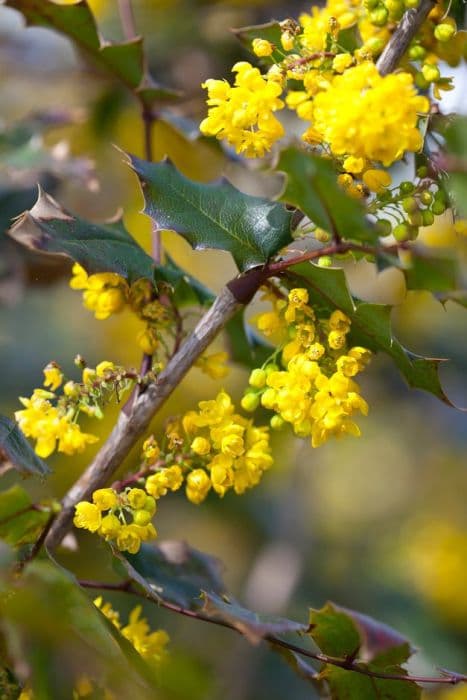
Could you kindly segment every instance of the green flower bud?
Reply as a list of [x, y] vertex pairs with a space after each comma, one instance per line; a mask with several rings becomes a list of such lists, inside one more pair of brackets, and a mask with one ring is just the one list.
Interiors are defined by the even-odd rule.
[[455, 27], [450, 24], [446, 23], [441, 23], [435, 27], [434, 35], [437, 40], [441, 42], [447, 42], [453, 37], [456, 32]]

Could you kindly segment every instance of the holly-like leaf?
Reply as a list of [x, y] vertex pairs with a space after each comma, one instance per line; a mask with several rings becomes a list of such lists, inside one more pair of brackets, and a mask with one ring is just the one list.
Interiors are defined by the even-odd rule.
[[461, 273], [458, 259], [450, 250], [435, 250], [418, 244], [411, 247], [411, 254], [409, 262], [401, 261], [397, 256], [384, 253], [379, 253], [375, 258], [380, 271], [392, 266], [401, 269], [405, 277], [407, 289], [414, 290], [426, 290], [436, 293], [448, 292], [459, 288], [461, 281]]
[[151, 259], [125, 229], [121, 220], [102, 224], [93, 224], [71, 215], [62, 209], [52, 197], [40, 190], [38, 200], [32, 209], [21, 214], [9, 231], [9, 235], [24, 246], [37, 252], [58, 256], [65, 256], [79, 263], [90, 274], [102, 272], [115, 272], [132, 282], [143, 277], [153, 280], [154, 264]]
[[281, 197], [282, 201], [295, 206], [303, 212], [311, 221], [324, 230], [338, 235], [341, 239], [369, 242], [376, 242], [378, 234], [375, 228], [365, 217], [364, 208], [360, 202], [348, 196], [337, 183], [337, 173], [331, 162], [304, 152], [295, 148], [289, 148], [282, 151], [277, 169], [286, 173], [285, 189]]
[[21, 12], [26, 20], [27, 24], [55, 30], [65, 35], [100, 67], [109, 72], [127, 87], [147, 106], [156, 101], [167, 101], [178, 97], [179, 93], [159, 85], [154, 81], [148, 72], [142, 37], [119, 43], [111, 43], [102, 39], [98, 30], [93, 14], [86, 0], [82, 0], [71, 5], [58, 4], [50, 0], [6, 0], [5, 4]]
[[[366, 347], [374, 352], [383, 352], [391, 357], [407, 382], [409, 386], [429, 392], [449, 405], [453, 405], [446, 396], [441, 386], [438, 371], [439, 364], [445, 360], [418, 356], [405, 349], [392, 334], [391, 321], [392, 306], [369, 303], [353, 299], [348, 288], [344, 271], [337, 268], [322, 268], [311, 263], [302, 263], [288, 269], [293, 279], [299, 284], [306, 283], [312, 304], [327, 311], [339, 308], [352, 320], [352, 325], [350, 339], [352, 343]], [[293, 277], [293, 272], [298, 273], [297, 278]]]
[[131, 156], [130, 161], [141, 182], [145, 201], [145, 212], [161, 227], [179, 232], [195, 249], [215, 248], [230, 252], [241, 271], [264, 264], [282, 248], [292, 241], [290, 233], [291, 214], [282, 204], [263, 198], [249, 196], [239, 191], [225, 180], [210, 184], [196, 183], [186, 178], [170, 162], [150, 163]]
[[50, 516], [50, 513], [46, 510], [34, 510], [31, 498], [23, 488], [16, 484], [9, 489], [0, 493], [0, 538], [12, 546], [20, 546], [26, 544], [35, 542]]
[[243, 607], [234, 600], [223, 598], [213, 593], [204, 592], [203, 596], [205, 602], [204, 611], [213, 618], [222, 620], [230, 624], [248, 639], [251, 643], [256, 644], [269, 635], [280, 635], [292, 632], [302, 632], [306, 631], [306, 625], [284, 618], [259, 614]]
[[122, 562], [131, 578], [144, 587], [149, 589], [160, 598], [168, 602], [177, 604], [184, 608], [193, 609], [202, 607], [203, 603], [200, 597], [202, 590], [211, 591], [220, 595], [224, 594], [225, 588], [221, 575], [221, 566], [219, 560], [191, 547], [184, 542], [178, 541], [165, 541], [156, 546], [151, 544], [143, 544], [139, 552], [134, 555], [126, 555], [126, 559], [122, 556]]
[[7, 417], [0, 415], [0, 466], [3, 459], [11, 463], [13, 467], [23, 474], [32, 474], [42, 476], [48, 475], [51, 471], [45, 462], [37, 456], [29, 443], [17, 425]]

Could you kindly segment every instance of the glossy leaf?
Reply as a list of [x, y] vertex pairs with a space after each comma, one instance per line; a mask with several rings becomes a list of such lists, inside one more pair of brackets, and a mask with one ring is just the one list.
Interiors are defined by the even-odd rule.
[[29, 495], [23, 488], [16, 484], [9, 489], [5, 491], [0, 492], [0, 538], [12, 546], [19, 546], [35, 542], [49, 518], [50, 513], [45, 510], [39, 511], [32, 508], [33, 504]]
[[410, 266], [404, 269], [404, 273], [408, 289], [420, 289], [435, 292], [445, 292], [457, 289], [459, 284], [459, 269], [458, 260], [451, 255], [440, 255], [418, 254], [422, 251], [415, 251], [410, 262]]
[[24, 246], [37, 252], [58, 256], [65, 256], [77, 262], [90, 274], [101, 272], [114, 272], [126, 278], [130, 283], [142, 277], [153, 279], [154, 265], [151, 259], [125, 229], [121, 220], [102, 224], [93, 224], [71, 215], [62, 209], [52, 197], [40, 190], [38, 200], [32, 209], [23, 213], [9, 231], [9, 235]]
[[445, 360], [418, 356], [405, 349], [392, 334], [391, 321], [392, 306], [368, 303], [353, 299], [348, 288], [344, 271], [337, 268], [322, 268], [311, 263], [302, 263], [289, 269], [289, 272], [298, 274], [297, 278], [291, 278], [298, 284], [302, 284], [306, 281], [310, 296], [311, 303], [327, 311], [338, 308], [348, 315], [352, 322], [352, 326], [350, 338], [352, 343], [366, 347], [374, 352], [383, 352], [391, 357], [409, 385], [409, 386], [429, 392], [448, 404], [452, 405], [442, 389], [438, 373], [439, 364]]
[[361, 638], [359, 632], [350, 616], [339, 610], [328, 602], [321, 610], [310, 610], [310, 623], [309, 632], [321, 651], [327, 655], [343, 658], [349, 657], [354, 658], [357, 654], [361, 645]]
[[200, 184], [187, 179], [170, 162], [150, 163], [131, 156], [131, 164], [140, 179], [145, 200], [145, 212], [161, 227], [179, 232], [195, 249], [215, 248], [230, 252], [241, 271], [263, 264], [291, 241], [290, 228], [291, 215], [282, 204], [265, 199], [244, 194], [224, 180], [210, 184]]
[[206, 592], [203, 597], [205, 601], [204, 611], [212, 617], [222, 620], [231, 624], [253, 644], [257, 643], [269, 635], [280, 635], [292, 632], [304, 632], [306, 629], [306, 625], [284, 618], [266, 615], [262, 615], [245, 608], [238, 604], [235, 600], [231, 599], [222, 598], [218, 595]]
[[33, 474], [41, 476], [47, 475], [51, 471], [45, 462], [37, 456], [29, 443], [15, 422], [4, 416], [0, 415], [0, 462], [1, 464], [2, 458], [10, 463], [16, 469], [24, 474]]
[[184, 542], [178, 541], [166, 541], [158, 545], [144, 544], [136, 555], [127, 555], [126, 560], [130, 566], [125, 568], [132, 579], [141, 585], [149, 586], [153, 593], [165, 601], [190, 609], [201, 608], [203, 603], [200, 597], [202, 591], [206, 590], [221, 595], [226, 591], [221, 575], [221, 566], [219, 561], [215, 558], [191, 547]]
[[154, 102], [172, 100], [178, 96], [177, 92], [158, 85], [151, 77], [147, 70], [142, 37], [119, 43], [111, 43], [101, 38], [93, 15], [87, 1], [83, 0], [71, 5], [58, 4], [50, 0], [6, 0], [6, 5], [20, 11], [26, 19], [27, 24], [55, 30], [67, 36], [89, 57], [98, 65], [110, 73], [136, 94], [143, 103], [148, 106]]
[[365, 217], [364, 209], [360, 202], [346, 195], [337, 182], [337, 173], [331, 162], [320, 157], [314, 156], [296, 148], [288, 148], [282, 152], [278, 165], [278, 170], [283, 171], [286, 176], [285, 188], [281, 197], [282, 201], [293, 205], [303, 212], [311, 221], [324, 230], [339, 235], [341, 239], [374, 242], [378, 237], [377, 231]]

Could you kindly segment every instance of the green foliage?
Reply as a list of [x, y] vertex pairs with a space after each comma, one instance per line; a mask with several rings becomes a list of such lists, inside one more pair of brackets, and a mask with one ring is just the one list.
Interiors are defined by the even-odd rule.
[[130, 283], [142, 277], [153, 279], [154, 265], [152, 260], [128, 233], [125, 229], [121, 220], [105, 224], [95, 225], [67, 213], [47, 194], [40, 191], [38, 200], [33, 208], [21, 215], [9, 232], [14, 239], [28, 248], [37, 252], [65, 256], [77, 262], [90, 274], [101, 272], [114, 272], [128, 279]]
[[403, 347], [392, 334], [391, 325], [391, 306], [362, 302], [351, 297], [344, 271], [336, 268], [322, 268], [310, 263], [302, 263], [290, 268], [291, 279], [296, 283], [306, 284], [310, 294], [311, 302], [322, 308], [329, 309], [342, 309], [352, 321], [351, 339], [353, 343], [366, 347], [375, 352], [381, 351], [390, 356], [406, 380], [409, 386], [429, 392], [446, 403], [450, 404], [441, 386], [438, 374], [439, 359], [426, 358], [415, 355]]
[[196, 305], [205, 306], [211, 304], [215, 298], [214, 294], [198, 280], [184, 270], [166, 253], [166, 260], [165, 265], [159, 265], [154, 268], [154, 278], [157, 284], [161, 283], [165, 283], [169, 284], [172, 290], [174, 303], [180, 307], [191, 305]]
[[120, 43], [110, 43], [101, 39], [94, 17], [86, 0], [82, 0], [72, 5], [59, 5], [50, 0], [7, 0], [6, 4], [22, 13], [28, 24], [52, 29], [64, 34], [75, 42], [76, 46], [83, 50], [95, 63], [110, 73], [125, 85], [148, 107], [156, 101], [172, 100], [177, 97], [178, 93], [158, 85], [152, 78], [147, 70], [142, 37], [138, 37], [133, 40]]
[[0, 460], [3, 456], [15, 469], [24, 474], [31, 474], [40, 476], [44, 476], [50, 473], [50, 470], [46, 463], [36, 455], [30, 444], [16, 424], [12, 421], [4, 416], [0, 416]]
[[25, 490], [17, 484], [7, 490], [0, 492], [0, 538], [12, 546], [19, 546], [35, 542], [49, 519], [50, 515], [47, 509], [41, 510], [33, 505], [33, 501]]
[[131, 163], [140, 180], [145, 200], [145, 212], [161, 226], [178, 232], [196, 249], [215, 248], [230, 252], [240, 270], [244, 271], [263, 264], [292, 240], [290, 234], [291, 214], [281, 204], [262, 198], [249, 196], [239, 191], [226, 181], [205, 185], [188, 180], [168, 162], [150, 163], [131, 156]]
[[127, 555], [127, 561], [121, 560], [131, 578], [141, 585], [142, 578], [145, 586], [149, 586], [152, 591], [165, 601], [190, 609], [202, 607], [201, 591], [206, 590], [222, 595], [226, 590], [221, 576], [221, 566], [218, 560], [191, 547], [184, 542], [170, 541], [157, 545], [143, 544], [139, 552], [134, 555]]
[[467, 117], [456, 117], [445, 130], [446, 143], [452, 162], [448, 162], [449, 177], [448, 178], [448, 185], [454, 196], [455, 204], [462, 216], [467, 217]]
[[339, 235], [342, 239], [369, 242], [375, 242], [378, 237], [377, 231], [365, 217], [364, 209], [360, 202], [346, 195], [336, 180], [336, 172], [331, 162], [304, 152], [295, 148], [288, 148], [282, 152], [279, 160], [278, 169], [286, 174], [287, 178], [281, 200], [295, 206], [308, 216], [313, 223], [324, 230]]
[[[343, 658], [344, 664], [350, 665], [355, 663], [359, 669], [384, 674], [402, 676], [407, 672], [400, 666], [409, 659], [411, 651], [410, 645], [399, 633], [367, 616], [328, 603], [320, 610], [310, 610], [310, 634], [319, 647], [327, 656]], [[415, 700], [421, 696], [421, 690], [415, 683], [372, 677], [335, 665], [325, 664], [319, 676], [328, 683], [332, 700], [377, 700], [381, 698], [388, 700]]]

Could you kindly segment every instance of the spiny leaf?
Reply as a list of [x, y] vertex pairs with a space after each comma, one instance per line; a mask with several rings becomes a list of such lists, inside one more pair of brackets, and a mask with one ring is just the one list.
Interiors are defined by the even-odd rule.
[[290, 227], [291, 215], [282, 204], [265, 199], [244, 194], [225, 181], [208, 184], [196, 183], [184, 177], [170, 162], [150, 163], [131, 156], [130, 163], [140, 179], [145, 199], [145, 212], [162, 227], [174, 230], [182, 235], [195, 249], [214, 248], [230, 252], [241, 271], [264, 264], [282, 248], [291, 242]]
[[0, 538], [14, 547], [35, 542], [40, 533], [48, 520], [50, 515], [46, 510], [41, 511], [32, 509], [32, 500], [28, 494], [23, 488], [16, 484], [9, 489], [0, 493]]
[[149, 588], [156, 595], [165, 601], [179, 605], [184, 608], [193, 609], [203, 607], [200, 597], [202, 590], [208, 590], [221, 595], [226, 591], [222, 580], [220, 562], [215, 558], [191, 547], [184, 542], [178, 541], [160, 542], [158, 546], [144, 543], [136, 555], [126, 555], [126, 561], [129, 566], [125, 566], [125, 557], [122, 557], [122, 562], [131, 578], [139, 584]]
[[142, 277], [153, 279], [154, 265], [151, 259], [125, 229], [121, 220], [97, 225], [72, 216], [61, 208], [51, 196], [40, 190], [38, 200], [32, 209], [20, 215], [10, 230], [9, 235], [23, 245], [37, 252], [65, 256], [77, 262], [90, 274], [101, 272], [114, 272], [128, 279], [130, 283]]
[[212, 617], [225, 621], [232, 625], [252, 643], [256, 644], [269, 635], [279, 635], [291, 632], [304, 632], [306, 629], [306, 625], [288, 619], [266, 615], [261, 615], [245, 608], [238, 604], [235, 600], [222, 598], [213, 593], [204, 593], [203, 597], [205, 601], [204, 611]]
[[1, 466], [2, 457], [12, 464], [21, 473], [43, 476], [47, 475], [51, 471], [45, 462], [37, 456], [29, 443], [17, 425], [11, 420], [4, 416], [0, 415], [0, 464]]
[[295, 148], [287, 148], [281, 154], [277, 169], [286, 173], [285, 189], [281, 197], [282, 201], [292, 204], [302, 211], [311, 221], [324, 230], [339, 235], [341, 239], [373, 242], [378, 239], [377, 231], [365, 217], [364, 209], [360, 202], [346, 195], [337, 182], [337, 173], [331, 162], [304, 152]]
[[361, 646], [361, 640], [359, 632], [352, 620], [348, 615], [334, 607], [331, 603], [327, 603], [321, 610], [310, 609], [310, 623], [309, 632], [312, 637], [322, 652], [329, 656], [333, 656], [343, 658], [356, 656]]
[[6, 0], [6, 5], [20, 11], [24, 16], [28, 25], [40, 26], [55, 30], [66, 35], [101, 67], [108, 71], [136, 94], [147, 107], [156, 101], [167, 101], [178, 97], [179, 93], [159, 85], [152, 79], [147, 69], [142, 37], [119, 43], [109, 43], [101, 38], [93, 15], [87, 1], [83, 0], [71, 5], [61, 5], [49, 0]]
[[[392, 334], [391, 323], [391, 315], [392, 307], [385, 305], [368, 303], [353, 299], [348, 288], [344, 271], [337, 268], [322, 268], [310, 263], [302, 263], [289, 268], [293, 279], [300, 283], [306, 283], [312, 303], [327, 310], [340, 309], [346, 313], [352, 321], [351, 342], [366, 347], [375, 352], [383, 352], [390, 356], [410, 386], [431, 393], [449, 405], [453, 405], [446, 396], [441, 386], [438, 373], [439, 364], [446, 360], [421, 357], [405, 349]], [[297, 273], [297, 278], [293, 277], [293, 273]]]
[[461, 273], [458, 258], [449, 250], [437, 250], [418, 244], [410, 248], [411, 255], [408, 264], [394, 255], [389, 255], [383, 252], [377, 255], [376, 260], [379, 271], [391, 266], [400, 268], [405, 277], [407, 289], [427, 290], [436, 293], [448, 292], [459, 288], [461, 281]]

